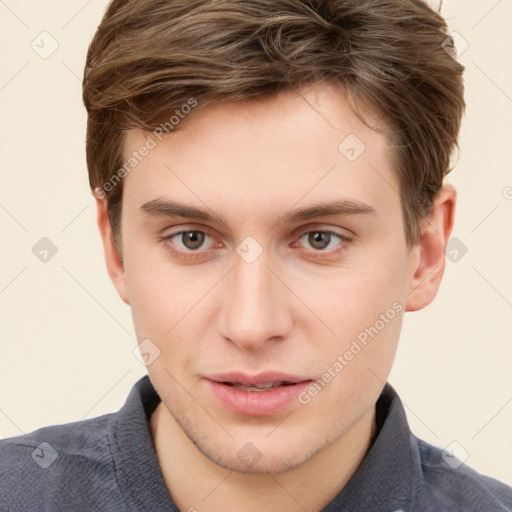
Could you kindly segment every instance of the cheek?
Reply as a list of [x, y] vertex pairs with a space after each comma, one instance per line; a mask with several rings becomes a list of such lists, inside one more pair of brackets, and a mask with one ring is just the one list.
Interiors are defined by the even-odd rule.
[[374, 323], [380, 315], [390, 308], [396, 303], [403, 304], [407, 293], [407, 283], [408, 261], [401, 255], [379, 255], [340, 269], [334, 268], [313, 277], [304, 273], [295, 275], [293, 280], [297, 295], [303, 299], [322, 320], [338, 334], [350, 332], [351, 336], [355, 334], [354, 329], [363, 328]]
[[187, 292], [177, 277], [169, 274], [170, 266], [162, 263], [156, 256], [156, 251], [151, 251], [149, 247], [135, 247], [135, 244], [127, 244], [125, 255], [125, 265], [126, 279], [133, 319], [138, 339], [147, 338], [163, 339], [176, 322], [179, 315], [184, 315], [183, 306], [187, 302], [184, 296]]
[[159, 361], [168, 365], [170, 360], [176, 360], [179, 353], [180, 368], [184, 368], [188, 361], [197, 351], [197, 343], [204, 338], [204, 331], [213, 319], [207, 295], [208, 291], [213, 288], [219, 277], [214, 271], [199, 273], [194, 271], [194, 266], [178, 266], [167, 261], [163, 252], [150, 247], [136, 249], [131, 252], [127, 251], [125, 262], [126, 277], [134, 326], [138, 341], [149, 338], [159, 347], [162, 357]]
[[197, 331], [198, 327], [197, 323], [189, 321], [193, 312], [194, 306], [198, 301], [196, 297], [188, 297], [181, 289], [182, 284], [162, 277], [155, 267], [142, 266], [135, 269], [146, 268], [143, 272], [131, 271], [127, 280], [131, 295], [131, 302], [133, 322], [138, 342], [148, 339], [158, 348], [158, 354], [147, 368], [151, 379], [162, 383], [160, 389], [168, 389], [178, 396], [179, 390], [178, 381], [183, 381], [183, 375], [187, 375], [191, 370], [192, 363], [198, 351], [195, 340], [202, 338]]
[[311, 287], [311, 281], [302, 280], [303, 286], [298, 293], [303, 297], [306, 304], [311, 304], [314, 311], [322, 323], [309, 321], [304, 327], [309, 332], [310, 348], [315, 355], [317, 369], [323, 371], [332, 367], [339, 355], [343, 357], [342, 368], [338, 365], [339, 374], [350, 375], [351, 380], [356, 382], [372, 377], [369, 367], [385, 380], [393, 361], [400, 333], [407, 287], [407, 272], [408, 264], [403, 256], [395, 253], [362, 263], [357, 267], [340, 271], [330, 279], [322, 282], [322, 286]]
[[[349, 300], [350, 308], [345, 308], [342, 300], [329, 318], [336, 335], [316, 336], [315, 341], [310, 347], [310, 368], [314, 368], [317, 376], [316, 387], [308, 399], [318, 396], [315, 403], [319, 410], [326, 410], [351, 411], [354, 416], [359, 415], [376, 400], [391, 371], [398, 343], [404, 310], [401, 302], [395, 299], [397, 293], [387, 293], [377, 294], [375, 290], [372, 294], [365, 292]], [[339, 416], [336, 421], [343, 421]], [[355, 294], [358, 288], [352, 290]]]

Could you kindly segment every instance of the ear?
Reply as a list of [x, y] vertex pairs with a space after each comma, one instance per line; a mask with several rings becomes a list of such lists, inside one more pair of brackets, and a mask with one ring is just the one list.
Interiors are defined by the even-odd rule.
[[122, 258], [114, 242], [111, 226], [108, 214], [106, 198], [101, 197], [96, 197], [97, 211], [97, 221], [102, 239], [107, 269], [110, 277], [122, 300], [129, 305], [129, 301], [127, 289], [126, 278]]
[[418, 246], [413, 249], [419, 253], [416, 268], [412, 268], [413, 274], [410, 280], [405, 311], [415, 311], [423, 308], [432, 302], [438, 291], [445, 268], [445, 249], [452, 231], [454, 219], [456, 200], [456, 189], [451, 185], [444, 185], [434, 198], [432, 210], [428, 216], [420, 221], [421, 237]]

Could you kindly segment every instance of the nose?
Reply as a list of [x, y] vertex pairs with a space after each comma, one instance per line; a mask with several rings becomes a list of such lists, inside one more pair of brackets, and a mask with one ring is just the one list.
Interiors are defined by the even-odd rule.
[[233, 269], [224, 280], [222, 308], [219, 317], [219, 323], [220, 335], [245, 350], [257, 350], [271, 343], [282, 340], [289, 334], [292, 324], [291, 312], [289, 308], [290, 292], [283, 283], [276, 275], [276, 271], [269, 268], [266, 251], [250, 264], [236, 254]]

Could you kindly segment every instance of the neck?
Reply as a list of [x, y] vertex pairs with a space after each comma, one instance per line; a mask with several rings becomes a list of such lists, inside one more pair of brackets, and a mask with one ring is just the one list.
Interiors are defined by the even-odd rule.
[[151, 416], [150, 427], [158, 459], [166, 485], [177, 507], [183, 512], [211, 512], [221, 510], [228, 512], [243, 510], [247, 512], [259, 512], [320, 510], [336, 497], [354, 474], [364, 458], [372, 441], [376, 428], [374, 406], [370, 409], [339, 439], [298, 468], [280, 474], [260, 473], [238, 473], [218, 466], [203, 455], [185, 434], [161, 401]]

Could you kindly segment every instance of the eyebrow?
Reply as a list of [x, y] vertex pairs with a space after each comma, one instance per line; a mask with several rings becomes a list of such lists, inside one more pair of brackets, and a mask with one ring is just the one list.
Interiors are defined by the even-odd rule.
[[[306, 207], [294, 209], [288, 212], [280, 218], [279, 222], [292, 223], [313, 219], [319, 217], [341, 215], [377, 215], [376, 210], [371, 206], [358, 200], [348, 199], [321, 203]], [[204, 209], [190, 206], [174, 200], [168, 200], [156, 199], [145, 203], [140, 208], [145, 214], [152, 217], [179, 217], [188, 218], [227, 225], [226, 219], [207, 208]]]

